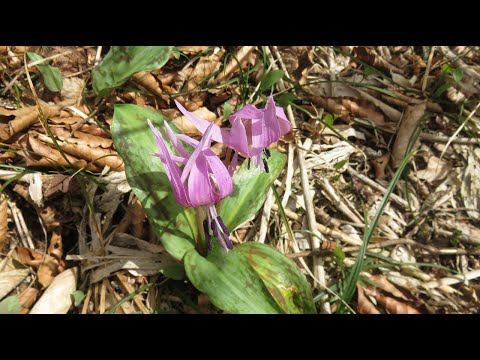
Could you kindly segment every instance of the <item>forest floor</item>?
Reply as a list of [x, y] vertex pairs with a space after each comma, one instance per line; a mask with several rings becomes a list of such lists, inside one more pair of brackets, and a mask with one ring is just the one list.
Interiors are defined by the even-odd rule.
[[[103, 313], [220, 313], [187, 279], [171, 280], [156, 268], [159, 254], [168, 257], [126, 179], [123, 163], [115, 148], [110, 133], [114, 104], [134, 104], [158, 111], [186, 134], [195, 137], [200, 134], [175, 107], [174, 98], [197, 115], [221, 125], [242, 104], [261, 105], [269, 94], [285, 109], [294, 130], [272, 146], [287, 156], [287, 165], [274, 184], [281, 201], [277, 202], [271, 189], [256, 216], [232, 232], [233, 243], [256, 241], [271, 245], [295, 261], [314, 289], [314, 299], [319, 313], [338, 313], [339, 297], [365, 238], [369, 241], [351, 300], [347, 307], [351, 313], [479, 313], [480, 288], [480, 148], [478, 138], [480, 131], [480, 47], [395, 47], [375, 46], [226, 47], [178, 46], [163, 68], [137, 73], [105, 97], [98, 97], [92, 89], [91, 73], [110, 49], [106, 47], [44, 47], [0, 46], [0, 312]], [[91, 249], [92, 238], [112, 245], [100, 255]], [[384, 210], [376, 216], [385, 194], [390, 196]], [[73, 295], [73, 300], [57, 301], [61, 292]], [[212, 148], [221, 156], [226, 151], [219, 143]], [[288, 228], [292, 228], [294, 239], [289, 238]], [[135, 271], [136, 261], [144, 269]]]

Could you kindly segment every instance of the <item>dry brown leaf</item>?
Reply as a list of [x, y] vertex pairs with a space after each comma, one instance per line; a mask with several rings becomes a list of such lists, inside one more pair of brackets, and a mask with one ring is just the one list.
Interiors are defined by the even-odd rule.
[[373, 160], [372, 159], [372, 164], [375, 170], [375, 179], [378, 180], [383, 180], [385, 177], [385, 170], [387, 166], [390, 159], [390, 154], [386, 153], [381, 156]]
[[[0, 108], [0, 121], [11, 120], [6, 124], [1, 124], [0, 133], [0, 139], [7, 140], [15, 134], [37, 122], [39, 118], [39, 111], [37, 106], [31, 106], [14, 110], [11, 110]], [[50, 106], [46, 105], [40, 105], [45, 118], [48, 118], [59, 114], [62, 107], [61, 105]]]
[[42, 189], [45, 200], [47, 200], [57, 193], [68, 193], [69, 191], [77, 189], [79, 186], [77, 181], [75, 177], [65, 175], [61, 174], [56, 174], [52, 175], [42, 175]]
[[201, 57], [195, 66], [186, 84], [186, 91], [190, 92], [198, 88], [200, 83], [212, 73], [221, 66], [221, 62], [220, 61], [225, 51], [223, 48], [216, 48], [213, 53], [207, 56]]
[[452, 168], [450, 164], [443, 160], [433, 155], [429, 157], [426, 169], [420, 170], [417, 171], [416, 176], [420, 179], [430, 182], [440, 181], [444, 179], [451, 172]]
[[365, 291], [365, 293], [375, 298], [378, 302], [380, 304], [386, 309], [388, 313], [393, 314], [420, 314], [420, 312], [412, 306], [388, 296], [383, 295], [382, 293], [375, 288], [368, 287]]
[[255, 48], [254, 46], [242, 46], [236, 52], [235, 56], [231, 57], [230, 61], [226, 66], [219, 74], [215, 79], [209, 82], [209, 85], [213, 85], [221, 82], [226, 80], [239, 66], [243, 67], [247, 64], [249, 56]]
[[375, 50], [367, 47], [362, 46], [358, 46], [354, 48], [355, 56], [359, 58], [361, 61], [365, 62], [370, 65], [389, 72], [393, 71], [400, 74], [404, 74], [404, 71], [391, 64], [381, 56], [377, 54]]
[[[403, 159], [406, 154], [407, 148], [410, 141], [415, 130], [419, 124], [420, 120], [424, 114], [426, 109], [426, 103], [416, 105], [407, 107], [403, 116], [400, 123], [395, 141], [393, 146], [392, 153], [393, 167], [396, 168], [399, 166]], [[417, 149], [420, 144], [419, 138], [412, 148], [412, 150]]]
[[153, 94], [157, 96], [162, 97], [163, 93], [159, 83], [155, 77], [149, 72], [145, 71], [141, 71], [133, 75], [132, 79], [137, 83], [142, 86]]
[[334, 114], [337, 114], [345, 120], [349, 120], [353, 116], [367, 119], [378, 125], [385, 125], [385, 116], [381, 110], [367, 100], [350, 97], [326, 97], [313, 95], [308, 98], [315, 104]]
[[55, 258], [59, 260], [62, 259], [63, 255], [63, 245], [61, 232], [61, 228], [56, 228], [52, 233], [50, 244], [48, 248], [48, 254]]
[[132, 232], [133, 236], [140, 238], [142, 237], [144, 225], [144, 221], [146, 216], [143, 208], [141, 203], [140, 202], [137, 197], [134, 197], [134, 198], [131, 204], [131, 211], [132, 221], [131, 219], [132, 227]]
[[52, 283], [54, 279], [59, 273], [59, 268], [58, 264], [55, 260], [51, 260], [51, 261], [41, 263], [39, 266], [37, 271], [38, 281], [42, 286], [42, 288], [46, 288]]
[[92, 147], [101, 147], [106, 149], [111, 147], [114, 142], [110, 139], [94, 135], [80, 131], [69, 132], [63, 127], [51, 127], [51, 132], [55, 135], [60, 139], [68, 143], [76, 144], [85, 145]]
[[[76, 168], [84, 168], [92, 171], [96, 171], [99, 169], [92, 164], [89, 164], [84, 160], [76, 158], [67, 154], [64, 154], [69, 161], [68, 163], [59, 151], [48, 146], [38, 140], [30, 134], [27, 134], [18, 141], [23, 146], [23, 150], [17, 152], [18, 154], [24, 157], [26, 162], [27, 166], [64, 166], [68, 167], [72, 166]], [[34, 157], [31, 155], [38, 155]]]
[[6, 237], [8, 229], [8, 222], [7, 224], [8, 216], [8, 207], [7, 200], [3, 194], [0, 194], [0, 253], [2, 253], [4, 248], [6, 244]]
[[401, 291], [393, 284], [383, 275], [374, 275], [369, 278], [372, 282], [373, 282], [380, 288], [396, 297], [407, 301], [411, 300]]
[[29, 287], [23, 291], [19, 297], [19, 302], [22, 308], [21, 313], [25, 314], [29, 312], [30, 307], [33, 305], [37, 298], [39, 294], [39, 290], [35, 288], [31, 287]]
[[99, 147], [95, 148], [85, 145], [79, 145], [69, 144], [65, 142], [59, 142], [60, 147], [67, 153], [87, 160], [101, 167], [108, 166], [113, 170], [118, 171], [124, 171], [124, 166], [123, 161], [116, 151], [108, 149], [104, 149]]
[[358, 284], [357, 285], [357, 292], [358, 296], [357, 301], [357, 311], [361, 314], [380, 314], [380, 312], [370, 300], [365, 296], [363, 288]]
[[[196, 136], [200, 136], [201, 134], [196, 128], [190, 120], [185, 116], [181, 116], [173, 119], [172, 122], [178, 127], [180, 131], [186, 135], [191, 137]], [[203, 107], [193, 111], [193, 114], [202, 118], [210, 122], [214, 122], [217, 118], [216, 115], [205, 107]]]
[[77, 285], [77, 276], [78, 272], [77, 268], [71, 268], [56, 276], [54, 280], [34, 306], [30, 312], [30, 314], [63, 314], [67, 313], [73, 303], [72, 293], [75, 292]]
[[49, 122], [60, 125], [61, 124], [70, 125], [79, 124], [83, 124], [87, 122], [87, 120], [83, 118], [78, 116], [74, 116], [66, 117], [56, 116], [58, 117], [53, 117], [49, 118]]
[[208, 46], [178, 46], [177, 49], [181, 52], [188, 55], [191, 54], [196, 54], [200, 52], [204, 51], [208, 49]]
[[63, 221], [62, 216], [53, 206], [46, 206], [42, 208], [36, 205], [34, 201], [31, 198], [27, 186], [18, 183], [14, 186], [13, 191], [14, 191], [21, 196], [34, 207], [37, 212], [41, 218], [46, 229], [48, 231], [52, 230], [60, 226], [62, 221]]

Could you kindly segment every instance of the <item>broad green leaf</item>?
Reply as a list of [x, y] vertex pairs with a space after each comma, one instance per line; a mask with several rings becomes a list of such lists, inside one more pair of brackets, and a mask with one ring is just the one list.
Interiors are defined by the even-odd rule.
[[281, 79], [284, 75], [285, 74], [283, 70], [272, 70], [268, 72], [262, 77], [260, 88], [261, 92], [271, 88], [275, 83]]
[[296, 97], [296, 95], [294, 93], [290, 92], [285, 92], [276, 98], [275, 100], [277, 104], [278, 105], [282, 107], [287, 107], [291, 101], [293, 101]]
[[231, 195], [223, 200], [219, 208], [219, 214], [222, 218], [226, 226], [232, 231], [250, 218], [255, 215], [265, 200], [269, 188], [278, 177], [286, 162], [286, 156], [272, 149], [270, 158], [268, 159], [269, 173], [263, 172], [252, 165], [250, 169], [247, 168], [247, 161], [244, 162], [239, 170], [237, 170], [233, 177], [233, 191]]
[[231, 105], [227, 102], [225, 102], [224, 105], [223, 109], [223, 113], [224, 119], [228, 119], [232, 111]]
[[185, 277], [185, 270], [183, 264], [171, 264], [173, 265], [168, 265], [162, 268], [160, 271], [165, 277], [175, 280], [183, 280]]
[[79, 289], [72, 294], [74, 301], [74, 306], [77, 307], [81, 304], [85, 297], [85, 293]]
[[108, 94], [112, 89], [121, 85], [132, 75], [138, 72], [159, 69], [167, 62], [173, 49], [173, 46], [112, 46], [110, 50], [98, 67], [92, 71], [92, 83], [94, 91], [99, 95], [104, 96]]
[[194, 209], [186, 209], [177, 203], [163, 165], [159, 159], [150, 154], [156, 150], [153, 136], [146, 119], [150, 119], [155, 126], [161, 127], [164, 119], [160, 113], [139, 106], [127, 104], [115, 105], [112, 127], [112, 137], [116, 148], [125, 162], [127, 181], [141, 202], [151, 224], [168, 252], [177, 259], [181, 260], [186, 252], [194, 247], [194, 240], [198, 235], [198, 228], [196, 224]]
[[6, 298], [0, 302], [0, 314], [19, 314], [21, 309], [21, 307], [18, 296], [17, 295], [13, 295]]
[[201, 256], [193, 249], [187, 252], [184, 259], [186, 274], [195, 287], [208, 295], [213, 304], [228, 313], [255, 314], [275, 314], [283, 312], [272, 297], [259, 276], [244, 255], [235, 248], [227, 253], [223, 252], [217, 240], [214, 238], [214, 250], [205, 258]]
[[236, 247], [235, 250], [243, 254], [250, 264], [255, 270], [263, 281], [268, 290], [272, 296], [285, 313], [291, 314], [316, 313], [315, 307], [310, 286], [304, 276], [293, 261], [272, 247], [256, 242], [246, 242]]
[[463, 77], [464, 73], [463, 69], [459, 67], [452, 72], [452, 76], [453, 78], [456, 82], [460, 82]]
[[[61, 71], [57, 68], [49, 65], [47, 62], [45, 62], [36, 65], [41, 74], [44, 81], [45, 85], [49, 90], [53, 92], [58, 92], [62, 90], [63, 84], [63, 80]], [[31, 52], [27, 52], [28, 57], [33, 61], [39, 61], [44, 59], [43, 57], [35, 53]]]

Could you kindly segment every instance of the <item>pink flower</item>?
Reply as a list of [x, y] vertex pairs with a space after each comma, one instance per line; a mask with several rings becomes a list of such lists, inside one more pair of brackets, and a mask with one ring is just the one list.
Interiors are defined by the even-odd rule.
[[[213, 124], [207, 127], [202, 139], [198, 141], [182, 134], [176, 134], [172, 131], [167, 122], [164, 122], [167, 137], [178, 154], [174, 155], [169, 152], [162, 133], [154, 127], [150, 120], [147, 120], [152, 131], [157, 145], [157, 153], [152, 154], [161, 159], [174, 192], [176, 200], [185, 207], [205, 207], [208, 219], [204, 221], [204, 226], [206, 238], [211, 250], [211, 238], [208, 225], [210, 225], [213, 235], [217, 237], [225, 250], [232, 249], [233, 245], [229, 239], [230, 233], [217, 213], [215, 207], [216, 202], [231, 194], [233, 187], [231, 176], [223, 163], [210, 148], [212, 135]], [[189, 153], [182, 143], [183, 142], [193, 147], [193, 152]]]
[[[211, 138], [215, 141], [225, 144], [236, 151], [229, 167], [229, 172], [232, 173], [235, 168], [237, 161], [238, 151], [252, 159], [255, 166], [267, 171], [268, 173], [268, 166], [266, 161], [261, 155], [265, 153], [267, 160], [270, 155], [268, 149], [269, 145], [279, 140], [282, 136], [291, 131], [291, 124], [287, 119], [284, 111], [281, 107], [276, 106], [272, 96], [270, 96], [264, 109], [258, 109], [252, 105], [247, 105], [230, 116], [231, 129], [228, 131], [216, 125], [214, 125], [211, 131]], [[179, 102], [175, 101], [178, 108], [194, 125], [201, 132], [205, 134], [211, 123], [187, 111]]]

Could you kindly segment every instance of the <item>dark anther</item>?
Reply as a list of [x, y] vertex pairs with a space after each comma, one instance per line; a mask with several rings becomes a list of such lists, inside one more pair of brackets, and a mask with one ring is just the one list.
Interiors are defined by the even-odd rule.
[[270, 155], [270, 150], [267, 148], [265, 148], [264, 151], [267, 158], [267, 159], [270, 158], [271, 154]]
[[206, 219], [204, 220], [203, 221], [203, 227], [205, 235], [206, 240], [209, 241], [211, 237], [210, 233], [209, 232], [209, 228], [207, 219]]
[[215, 220], [214, 219], [211, 223], [211, 228], [213, 232], [213, 235], [218, 238], [219, 238], [217, 227], [216, 222], [215, 224]]
[[228, 236], [226, 236], [225, 239], [225, 241], [227, 248], [231, 250], [232, 248], [233, 250], [233, 244], [230, 240]]
[[212, 240], [210, 236], [209, 235], [207, 242], [207, 246], [209, 251], [212, 251], [213, 249]]
[[223, 232], [228, 236], [230, 235], [230, 233], [228, 229], [223, 222], [223, 221], [219, 215], [217, 218], [217, 220]]
[[265, 159], [261, 159], [263, 160], [264, 168], [265, 166], [265, 172], [268, 173], [269, 173], [269, 169], [267, 161]]
[[250, 164], [251, 160], [252, 159], [248, 158], [247, 163], [247, 169], [250, 170]]

